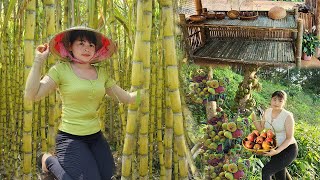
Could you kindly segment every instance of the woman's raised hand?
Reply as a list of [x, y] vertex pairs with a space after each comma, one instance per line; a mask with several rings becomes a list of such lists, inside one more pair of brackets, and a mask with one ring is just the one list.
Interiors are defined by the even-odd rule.
[[46, 43], [42, 45], [40, 45], [36, 48], [35, 61], [41, 63], [43, 63], [47, 58], [49, 54], [49, 47], [47, 43]]

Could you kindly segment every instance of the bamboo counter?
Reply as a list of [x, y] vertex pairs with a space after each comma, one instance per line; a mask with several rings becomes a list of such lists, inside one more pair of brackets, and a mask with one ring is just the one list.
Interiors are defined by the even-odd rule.
[[288, 15], [284, 18], [280, 20], [274, 20], [267, 18], [267, 11], [260, 11], [256, 20], [251, 20], [229, 19], [226, 15], [225, 19], [220, 20], [214, 19], [207, 19], [201, 22], [195, 22], [186, 18], [184, 14], [180, 14], [180, 21], [184, 36], [186, 47], [190, 58], [196, 63], [199, 61], [204, 61], [214, 64], [222, 63], [243, 65], [248, 64], [252, 64], [262, 66], [271, 66], [300, 67], [301, 61], [302, 47], [301, 49], [303, 29], [302, 21], [297, 18], [297, 13], [287, 12]]

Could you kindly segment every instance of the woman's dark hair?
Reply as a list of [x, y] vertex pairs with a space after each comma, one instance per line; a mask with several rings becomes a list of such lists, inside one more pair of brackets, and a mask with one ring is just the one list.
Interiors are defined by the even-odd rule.
[[72, 45], [74, 41], [79, 37], [80, 39], [84, 39], [84, 38], [89, 41], [89, 42], [94, 44], [97, 45], [97, 39], [95, 33], [90, 31], [80, 30], [73, 30], [75, 31], [71, 31], [69, 37], [69, 41]]
[[276, 91], [272, 94], [272, 98], [275, 97], [279, 97], [279, 98], [284, 100], [285, 102], [287, 98], [287, 95], [284, 91], [280, 90], [282, 91]]

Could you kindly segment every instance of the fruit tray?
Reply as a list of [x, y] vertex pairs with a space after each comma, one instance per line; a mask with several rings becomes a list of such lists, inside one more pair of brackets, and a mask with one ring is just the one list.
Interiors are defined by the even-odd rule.
[[246, 138], [242, 140], [242, 146], [247, 150], [252, 152], [256, 154], [259, 154], [260, 155], [265, 153], [266, 152], [270, 151], [271, 149], [275, 149], [276, 148], [276, 144], [277, 144], [275, 139], [274, 141], [274, 145], [275, 143], [274, 147], [273, 147], [268, 150], [262, 149], [253, 149], [247, 148], [244, 144], [247, 139]]
[[[242, 144], [244, 148], [248, 150], [257, 154], [262, 154], [271, 150], [271, 149], [275, 149], [277, 147], [277, 143], [274, 131], [270, 129], [266, 130], [264, 130], [260, 132], [258, 130], [254, 130], [242, 140]], [[272, 127], [274, 130], [273, 126]]]

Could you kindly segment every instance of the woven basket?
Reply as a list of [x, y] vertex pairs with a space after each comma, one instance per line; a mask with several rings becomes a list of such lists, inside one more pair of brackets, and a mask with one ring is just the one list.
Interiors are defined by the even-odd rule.
[[[249, 139], [245, 138], [242, 140], [242, 146], [247, 150], [252, 152], [256, 154], [264, 154], [264, 153], [269, 151], [272, 149], [275, 149], [277, 146], [276, 135], [275, 137], [274, 135], [273, 142], [273, 146], [274, 147], [270, 148], [270, 150], [261, 149], [255, 150], [257, 149], [251, 149], [247, 148], [244, 144], [244, 142], [248, 140]], [[269, 123], [272, 128], [272, 131], [275, 132], [274, 127], [269, 122], [265, 121], [265, 122]], [[273, 134], [275, 135], [275, 133]]]
[[239, 14], [240, 20], [254, 20], [258, 18], [258, 13], [256, 12], [250, 11], [252, 12], [240, 12], [240, 16]]
[[231, 10], [227, 12], [227, 17], [228, 15], [229, 19], [237, 19], [238, 18], [240, 14], [239, 11], [233, 10]]

